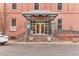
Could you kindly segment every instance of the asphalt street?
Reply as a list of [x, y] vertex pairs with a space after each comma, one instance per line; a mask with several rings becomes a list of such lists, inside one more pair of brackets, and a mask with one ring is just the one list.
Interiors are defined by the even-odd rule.
[[79, 56], [79, 44], [36, 44], [22, 45], [17, 45], [19, 44], [15, 45], [9, 44], [8, 45], [0, 46], [0, 56]]

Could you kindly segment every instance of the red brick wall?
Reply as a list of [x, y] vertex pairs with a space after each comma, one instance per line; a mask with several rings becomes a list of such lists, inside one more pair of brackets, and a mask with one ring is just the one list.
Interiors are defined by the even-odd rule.
[[[27, 24], [27, 20], [23, 17], [21, 13], [23, 12], [27, 12], [33, 10], [33, 3], [17, 3], [17, 9], [16, 10], [12, 10], [12, 5], [11, 7], [12, 4], [11, 3], [7, 3], [6, 6], [6, 14], [7, 20], [6, 18], [7, 23], [6, 26], [7, 24], [6, 30], [8, 35], [11, 36], [15, 35], [15, 36], [25, 31], [27, 29], [25, 28], [24, 27], [25, 21]], [[61, 10], [57, 10], [57, 6], [56, 5], [58, 4], [54, 3], [40, 3], [40, 10], [50, 10], [52, 12], [59, 12], [59, 15], [58, 16], [55, 20], [59, 19], [58, 18], [62, 18], [62, 25], [63, 29], [69, 29], [71, 25], [73, 28], [73, 30], [79, 30], [79, 22], [78, 24], [79, 16], [79, 4], [75, 3], [77, 4], [71, 3], [73, 4], [69, 3], [71, 4], [63, 3], [63, 9]], [[17, 20], [16, 19], [17, 25], [17, 31], [16, 32], [12, 32], [10, 31], [10, 27], [9, 23], [12, 18], [16, 18]], [[3, 4], [0, 3], [0, 6], [3, 11]]]

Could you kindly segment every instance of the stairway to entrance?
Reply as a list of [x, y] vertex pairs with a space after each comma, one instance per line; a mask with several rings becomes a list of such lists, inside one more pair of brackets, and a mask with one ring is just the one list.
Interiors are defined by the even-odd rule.
[[58, 40], [55, 36], [51, 35], [30, 35], [26, 36], [28, 35], [24, 33], [25, 34], [23, 34], [19, 36], [18, 37], [16, 40], [18, 42], [47, 42], [58, 41]]
[[[47, 37], [49, 36], [46, 35], [32, 35], [29, 37], [29, 41], [34, 42], [46, 42], [47, 41]], [[32, 36], [32, 41], [31, 39]]]
[[31, 35], [28, 40], [28, 42], [47, 42], [58, 41], [58, 40], [55, 36], [51, 35]]

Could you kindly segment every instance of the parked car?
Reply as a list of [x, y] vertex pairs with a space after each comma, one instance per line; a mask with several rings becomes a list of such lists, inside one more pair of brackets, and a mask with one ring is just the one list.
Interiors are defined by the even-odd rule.
[[3, 45], [8, 42], [8, 36], [6, 35], [1, 35], [0, 33], [0, 45]]

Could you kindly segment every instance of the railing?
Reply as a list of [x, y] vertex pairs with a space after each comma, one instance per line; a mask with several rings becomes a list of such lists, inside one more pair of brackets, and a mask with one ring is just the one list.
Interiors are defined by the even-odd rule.
[[65, 33], [74, 34], [79, 34], [79, 31], [73, 30], [57, 30], [56, 29], [55, 34], [60, 33], [67, 32]]
[[60, 40], [69, 40], [75, 42], [79, 42], [79, 31], [73, 30], [56, 30], [54, 34], [54, 36]]

